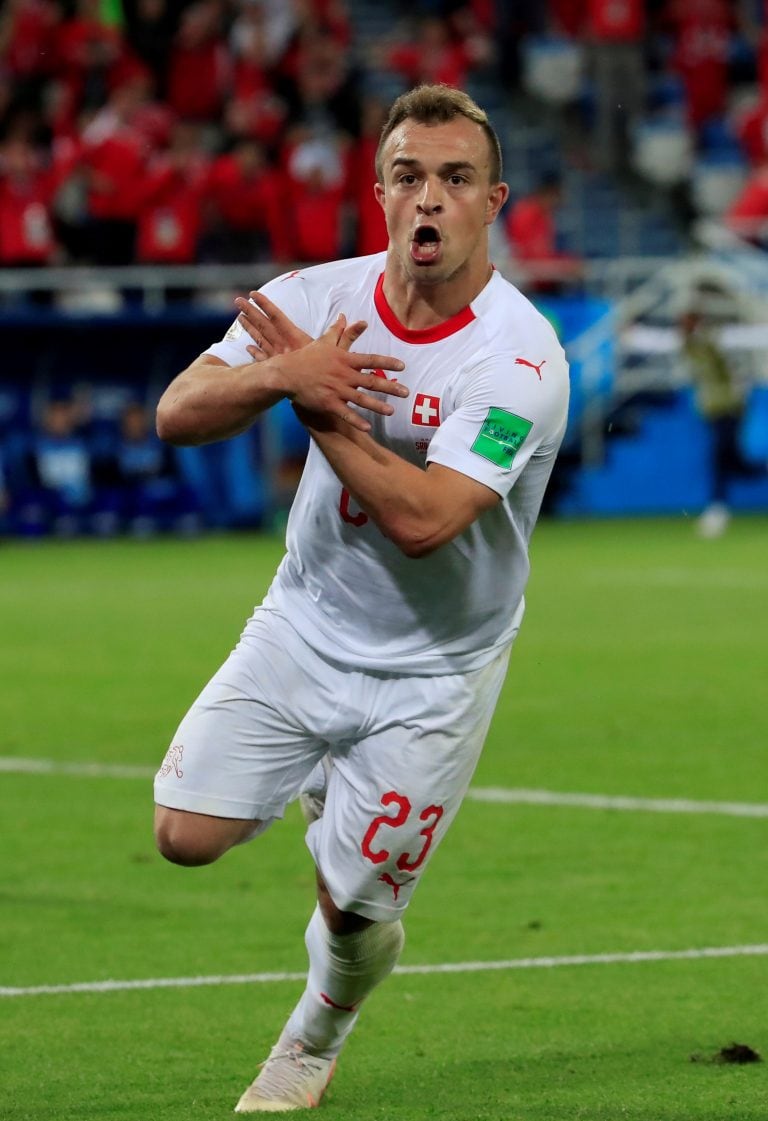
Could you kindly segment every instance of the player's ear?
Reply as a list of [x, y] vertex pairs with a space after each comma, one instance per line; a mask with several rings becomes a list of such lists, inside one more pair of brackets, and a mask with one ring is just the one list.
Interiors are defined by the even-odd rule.
[[509, 196], [509, 186], [505, 183], [501, 182], [491, 186], [488, 195], [486, 213], [486, 225], [491, 225]]
[[385, 207], [385, 189], [378, 181], [374, 186], [374, 193], [377, 201], [384, 210]]

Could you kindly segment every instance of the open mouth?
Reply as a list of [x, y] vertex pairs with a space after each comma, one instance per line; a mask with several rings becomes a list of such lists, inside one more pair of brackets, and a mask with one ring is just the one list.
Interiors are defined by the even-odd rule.
[[434, 226], [425, 225], [417, 228], [414, 234], [411, 244], [411, 255], [413, 260], [422, 264], [428, 264], [435, 260], [439, 254], [441, 245], [441, 234]]

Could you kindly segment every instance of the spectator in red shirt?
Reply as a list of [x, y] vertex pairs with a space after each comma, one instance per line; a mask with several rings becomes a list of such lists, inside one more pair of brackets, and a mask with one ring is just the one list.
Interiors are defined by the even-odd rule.
[[562, 200], [562, 184], [559, 175], [550, 174], [543, 177], [531, 193], [518, 199], [507, 212], [505, 226], [510, 249], [513, 256], [524, 268], [531, 289], [541, 292], [556, 292], [581, 277], [583, 267], [579, 259], [558, 249], [555, 212]]
[[32, 266], [50, 264], [57, 248], [50, 212], [50, 206], [55, 184], [51, 170], [44, 165], [39, 155], [25, 139], [9, 138], [0, 149], [0, 264], [4, 266]]
[[284, 260], [318, 263], [343, 257], [345, 202], [343, 163], [337, 146], [330, 140], [306, 140], [296, 146], [289, 160], [287, 178], [287, 189], [281, 212], [272, 219], [274, 247]]
[[51, 0], [8, 0], [0, 18], [0, 57], [15, 83], [35, 84], [50, 77], [54, 69], [57, 30], [61, 20], [61, 9]]
[[257, 140], [268, 145], [277, 143], [286, 115], [286, 106], [277, 96], [272, 84], [269, 48], [265, 16], [260, 4], [247, 4], [230, 31], [230, 44], [233, 57], [233, 68], [230, 98], [227, 103], [224, 116], [226, 130], [230, 135]]
[[363, 105], [361, 135], [350, 151], [349, 193], [354, 207], [356, 218], [356, 236], [355, 251], [357, 255], [366, 255], [385, 250], [389, 241], [383, 209], [374, 195], [374, 185], [377, 180], [375, 172], [375, 159], [380, 132], [387, 115], [386, 106], [374, 99], [368, 99]]
[[310, 16], [315, 22], [318, 28], [322, 28], [330, 33], [336, 42], [343, 48], [349, 48], [352, 41], [352, 26], [349, 14], [344, 0], [309, 0]]
[[199, 127], [189, 122], [179, 122], [174, 128], [169, 149], [152, 160], [141, 187], [137, 228], [137, 260], [142, 263], [189, 264], [195, 262], [201, 232], [202, 212], [210, 167], [208, 158], [201, 146]]
[[214, 124], [220, 118], [230, 81], [230, 59], [221, 31], [221, 10], [217, 0], [198, 0], [183, 12], [180, 25], [170, 54], [167, 95], [170, 106], [181, 119]]
[[134, 84], [116, 89], [101, 113], [97, 115], [83, 133], [80, 166], [86, 185], [86, 204], [89, 220], [86, 254], [97, 264], [112, 265], [130, 264], [134, 258], [135, 226], [138, 215], [139, 191], [152, 146], [146, 135], [135, 126], [135, 115], [143, 100], [141, 92]]
[[576, 39], [582, 35], [584, 14], [582, 0], [550, 0], [548, 7], [552, 30], [557, 34]]
[[347, 12], [341, 0], [295, 0], [291, 6], [293, 14], [293, 26], [292, 31], [276, 64], [280, 77], [290, 82], [296, 81], [303, 54], [318, 43], [328, 39], [343, 55], [348, 55], [351, 41], [351, 26]]
[[68, 89], [71, 98], [78, 107], [97, 108], [104, 103], [113, 84], [110, 78], [110, 71], [121, 62], [127, 52], [119, 30], [102, 20], [100, 0], [78, 0], [75, 14], [61, 25], [56, 40], [56, 52], [59, 76]]
[[219, 156], [213, 163], [207, 184], [206, 207], [208, 214], [208, 231], [205, 238], [205, 256], [218, 261], [231, 262], [258, 261], [268, 259], [271, 247], [269, 221], [278, 212], [280, 188], [277, 175], [269, 166], [263, 146], [254, 140], [240, 139], [228, 154]]
[[730, 6], [723, 0], [670, 0], [666, 13], [666, 19], [673, 29], [675, 40], [672, 63], [680, 75], [685, 89], [688, 121], [692, 129], [697, 132], [706, 121], [721, 114], [725, 110], [728, 92], [728, 63], [733, 17]]
[[271, 88], [269, 52], [264, 11], [258, 3], [250, 3], [243, 6], [229, 33], [229, 49], [234, 61], [233, 88], [236, 96], [247, 97], [256, 93], [260, 93]]
[[226, 134], [231, 137], [254, 140], [270, 147], [277, 146], [284, 128], [287, 112], [286, 104], [269, 89], [259, 93], [254, 93], [246, 97], [236, 95], [227, 102], [224, 111], [223, 121]]
[[419, 21], [417, 32], [414, 41], [399, 43], [383, 52], [376, 52], [377, 62], [400, 75], [409, 87], [424, 83], [440, 83], [458, 88], [464, 88], [469, 70], [490, 60], [485, 49], [478, 49], [485, 41], [479, 38], [474, 45], [453, 36], [447, 22], [440, 17], [428, 16]]

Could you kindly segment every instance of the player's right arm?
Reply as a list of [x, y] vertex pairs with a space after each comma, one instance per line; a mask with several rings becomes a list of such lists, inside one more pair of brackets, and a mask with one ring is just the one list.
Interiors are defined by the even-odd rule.
[[199, 445], [237, 435], [247, 429], [258, 415], [285, 397], [301, 407], [336, 418], [362, 431], [370, 429], [369, 422], [349, 407], [349, 403], [385, 415], [392, 413], [392, 406], [365, 391], [406, 396], [408, 391], [397, 382], [376, 377], [370, 370], [381, 369], [398, 372], [404, 369], [402, 361], [391, 356], [351, 353], [340, 343], [347, 327], [342, 316], [323, 335], [297, 350], [234, 366], [211, 354], [202, 354], [168, 386], [157, 405], [157, 431], [161, 438], [175, 445]]

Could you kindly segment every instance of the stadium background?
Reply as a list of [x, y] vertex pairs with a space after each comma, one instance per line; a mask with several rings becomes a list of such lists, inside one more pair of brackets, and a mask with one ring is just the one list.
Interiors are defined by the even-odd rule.
[[[745, 384], [749, 403], [740, 434], [744, 453], [756, 465], [768, 459], [765, 299], [768, 269], [759, 234], [767, 104], [763, 8], [719, 0], [610, 4], [555, 0], [551, 3], [431, 2], [170, 0], [14, 0], [4, 5], [0, 22], [0, 308], [6, 362], [0, 378], [0, 456], [3, 532], [28, 536], [133, 533], [269, 526], [284, 516], [305, 448], [305, 437], [287, 408], [276, 410], [240, 439], [202, 449], [162, 450], [152, 436], [151, 411], [170, 377], [227, 328], [235, 296], [292, 267], [385, 246], [383, 222], [372, 196], [372, 155], [383, 114], [394, 95], [422, 78], [461, 84], [487, 108], [502, 139], [511, 200], [492, 232], [493, 259], [556, 323], [572, 363], [573, 397], [569, 432], [547, 506], [561, 515], [697, 512], [707, 502], [709, 433], [696, 412], [676, 323], [703, 283], [720, 291], [716, 320], [736, 375]], [[528, 210], [528, 242], [516, 234], [515, 207], [553, 179], [559, 184], [554, 210]], [[768, 479], [734, 479], [729, 500], [736, 509], [765, 510]]]
[[[677, 329], [680, 312], [706, 287], [729, 360], [750, 391], [741, 444], [756, 464], [766, 459], [765, 266], [759, 231], [733, 219], [744, 189], [759, 195], [764, 113], [762, 4], [607, 5], [630, 14], [623, 42], [600, 43], [600, 2], [396, 3], [371, 2], [63, 4], [7, 0], [0, 11], [0, 253], [2, 532], [0, 547], [0, 1118], [4, 1121], [184, 1121], [227, 1117], [302, 987], [304, 925], [313, 901], [313, 875], [296, 806], [266, 838], [190, 875], [163, 862], [151, 844], [151, 777], [182, 711], [231, 645], [283, 553], [281, 527], [304, 447], [289, 412], [276, 412], [236, 441], [169, 453], [142, 429], [164, 384], [231, 322], [233, 296], [314, 255], [292, 239], [318, 235], [321, 254], [375, 247], [373, 217], [360, 211], [377, 112], [415, 77], [458, 80], [488, 108], [502, 137], [513, 202], [560, 177], [555, 243], [542, 261], [511, 251], [507, 213], [494, 231], [494, 262], [555, 319], [573, 363], [574, 405], [563, 462], [535, 538], [527, 616], [472, 791], [410, 909], [403, 968], [370, 999], [322, 1109], [334, 1121], [618, 1121], [766, 1121], [766, 1063], [732, 1061], [766, 1053], [765, 679], [768, 590], [764, 479], [734, 480], [729, 501], [743, 512], [715, 542], [693, 532], [707, 493], [707, 430], [697, 412]], [[176, 129], [168, 112], [170, 62], [182, 25], [197, 43], [193, 75], [213, 75], [214, 105]], [[608, 91], [614, 59], [641, 84], [641, 111], [629, 122]], [[127, 410], [135, 437], [120, 465], [120, 425]], [[110, 173], [126, 210], [109, 213]], [[274, 56], [261, 66], [266, 19]]]

